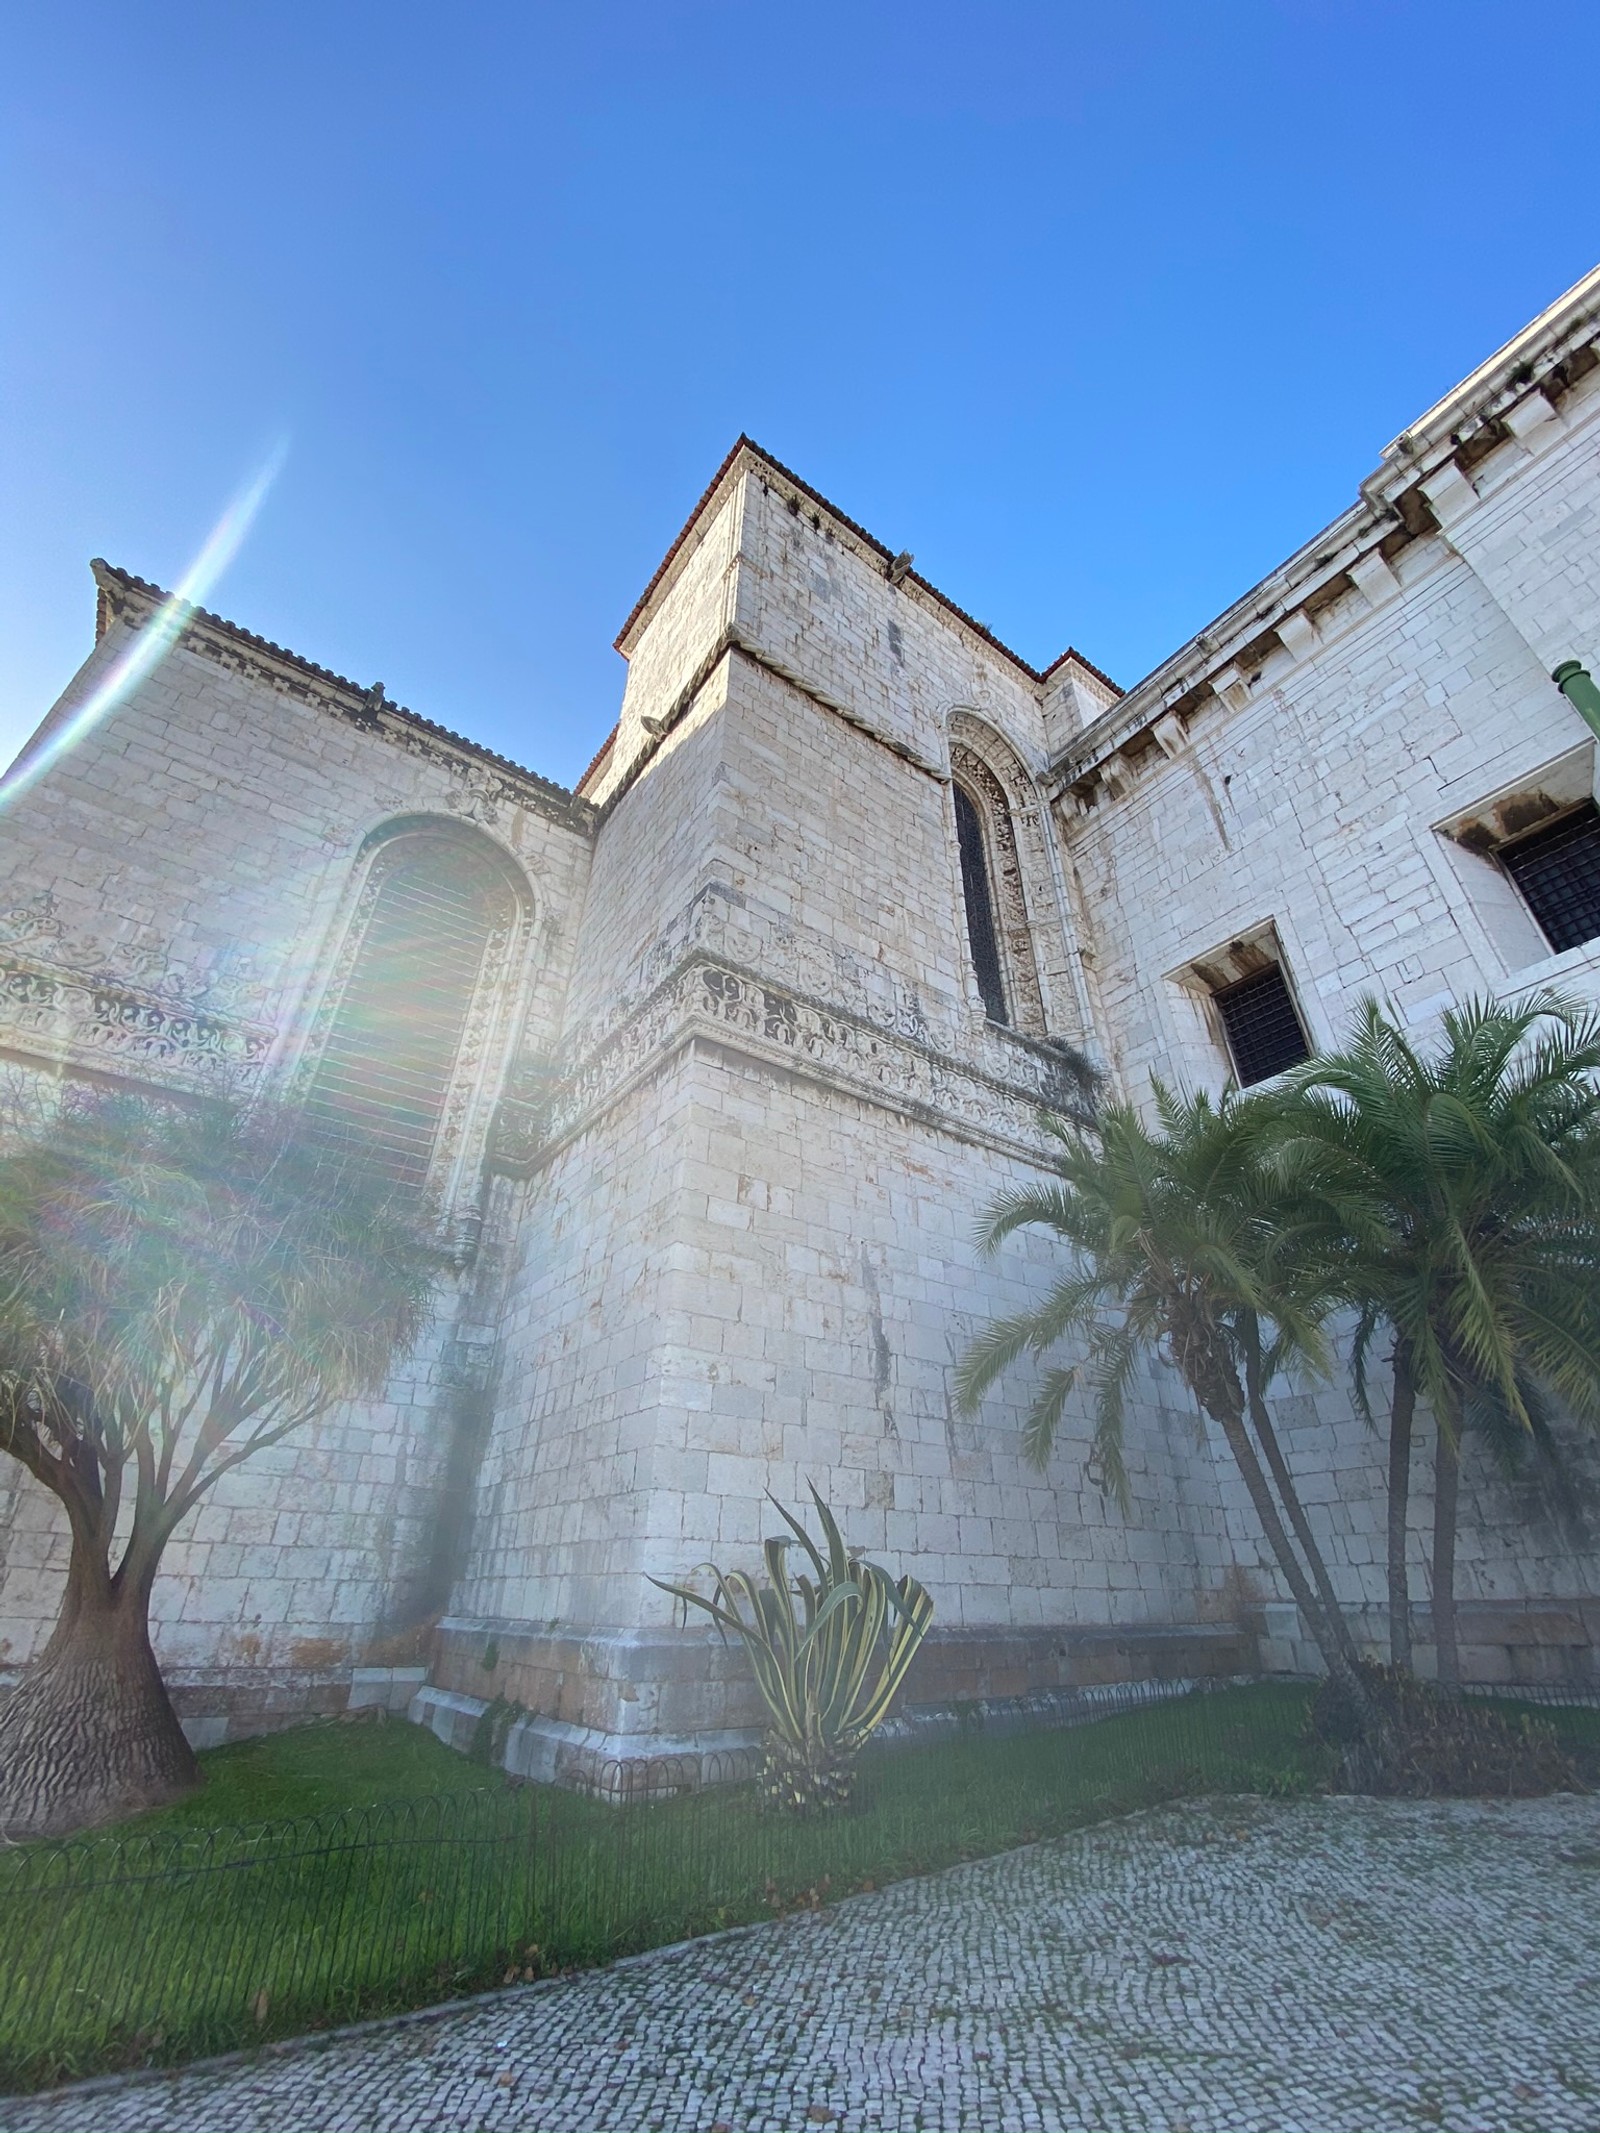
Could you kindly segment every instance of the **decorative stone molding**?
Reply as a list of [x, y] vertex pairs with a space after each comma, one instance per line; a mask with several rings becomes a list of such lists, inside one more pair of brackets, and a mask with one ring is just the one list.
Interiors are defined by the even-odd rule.
[[396, 856], [421, 839], [470, 839], [474, 848], [492, 856], [505, 884], [504, 904], [487, 930], [479, 971], [440, 1118], [425, 1190], [460, 1238], [475, 1230], [476, 1185], [492, 1130], [494, 1092], [500, 1081], [510, 1032], [515, 1030], [530, 975], [527, 968], [532, 916], [531, 897], [518, 868], [500, 846], [445, 817], [401, 817], [374, 833], [332, 936], [338, 941], [292, 1072], [292, 1088], [301, 1096], [310, 1090], [335, 1023], [389, 869]]
[[[951, 774], [975, 803], [984, 826], [996, 928], [1001, 949], [1007, 1002], [1015, 1025], [1024, 1034], [1043, 1039], [1047, 1026], [1018, 834], [1019, 821], [1029, 846], [1027, 870], [1037, 879], [1048, 879], [1048, 860], [1041, 841], [1038, 805], [1019, 763], [1004, 761], [1009, 752], [998, 737], [959, 713], [951, 721]], [[996, 758], [1011, 775], [1003, 775]]]
[[1539, 433], [1560, 420], [1557, 410], [1542, 390], [1536, 390], [1524, 399], [1507, 407], [1500, 418], [1511, 435], [1524, 444], [1532, 437], [1542, 443]]
[[704, 885], [685, 909], [663, 927], [624, 985], [564, 1037], [563, 1056], [580, 1060], [597, 1048], [690, 957], [697, 954], [744, 968], [759, 969], [779, 986], [834, 1005], [871, 1026], [935, 1049], [954, 1047], [960, 1032], [950, 996], [910, 983], [876, 961], [771, 913], [750, 913], [740, 892], [722, 881]]
[[1421, 487], [1442, 529], [1447, 528], [1474, 508], [1479, 500], [1477, 491], [1470, 480], [1453, 461], [1448, 461], [1421, 482]]
[[169, 950], [152, 941], [114, 950], [69, 930], [49, 890], [0, 914], [0, 1043], [56, 1063], [82, 1065], [171, 1085], [240, 1091], [255, 1086], [272, 1043], [272, 1027], [243, 1010], [260, 998], [252, 973], [241, 960], [224, 972], [197, 974], [173, 959]]
[[497, 1168], [524, 1174], [561, 1143], [593, 1123], [612, 1102], [697, 1036], [712, 1039], [894, 1111], [1037, 1160], [1045, 1148], [1039, 1113], [1071, 1110], [1082, 1095], [1070, 1056], [1022, 1041], [1003, 1044], [1005, 1079], [773, 984], [769, 976], [695, 956], [678, 970], [610, 1037], [570, 1072], [519, 1067], [497, 1111], [490, 1157]]
[[[1373, 609], [1398, 595], [1401, 589], [1398, 578], [1379, 549], [1375, 548], [1356, 559], [1350, 566], [1350, 577]], [[1214, 677], [1212, 686], [1222, 693], [1220, 684]]]
[[[206, 659], [224, 670], [266, 685], [319, 711], [334, 714], [411, 755], [447, 769], [456, 783], [456, 796], [445, 803], [475, 820], [493, 822], [505, 806], [535, 811], [587, 838], [593, 835], [596, 811], [577, 795], [389, 699], [380, 683], [366, 688], [197, 606], [187, 611], [178, 640], [183, 649]], [[99, 594], [97, 636], [115, 621], [135, 630], [143, 628], [173, 597], [162, 589], [99, 560], [93, 565]]]

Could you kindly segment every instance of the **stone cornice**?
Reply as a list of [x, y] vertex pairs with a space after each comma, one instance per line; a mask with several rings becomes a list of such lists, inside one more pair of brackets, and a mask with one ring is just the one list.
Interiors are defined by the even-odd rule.
[[[365, 732], [441, 761], [489, 767], [505, 797], [588, 837], [596, 819], [589, 802], [505, 757], [387, 699], [380, 684], [366, 688], [202, 608], [190, 609], [178, 640], [183, 647], [238, 672], [246, 672], [308, 704], [344, 718]], [[96, 558], [91, 565], [98, 589], [96, 640], [116, 621], [141, 629], [171, 597], [161, 588]]]
[[1591, 343], [1600, 324], [1600, 267], [1587, 274], [1407, 428], [1383, 453], [1380, 468], [1361, 485], [1363, 495], [1377, 501], [1447, 458], [1480, 431], [1500, 421], [1533, 390], [1538, 390], [1577, 350]]
[[843, 702], [819, 690], [813, 682], [758, 645], [750, 643], [734, 624], [725, 628], [662, 715], [650, 721], [650, 734], [614, 787], [593, 807], [597, 823], [604, 823], [637, 783], [674, 730], [684, 722], [726, 658], [736, 655], [796, 691], [820, 709], [837, 718], [925, 775], [944, 781], [946, 774], [941, 764], [929, 760], [903, 742], [883, 732]]
[[1038, 684], [1067, 658], [1075, 660], [1109, 688], [1119, 686], [1071, 649], [1041, 672], [913, 568], [900, 568], [902, 558], [748, 436], [740, 436], [714, 475], [614, 640], [618, 651], [628, 658], [640, 631], [677, 575], [681, 563], [692, 553], [698, 531], [722, 495], [737, 480], [752, 473], [778, 493], [786, 493], [819, 518], [824, 515], [846, 546], [886, 577], [900, 590], [908, 591], [987, 650], [1001, 657], [1030, 683]]
[[1127, 693], [1114, 706], [1070, 742], [1050, 767], [1057, 790], [1071, 786], [1165, 717], [1220, 691], [1213, 677], [1250, 664], [1248, 654], [1259, 647], [1262, 661], [1279, 647], [1275, 625], [1350, 577], [1353, 564], [1395, 530], [1395, 520], [1363, 503], [1349, 509]]
[[162, 1086], [238, 1094], [255, 1086], [272, 1046], [273, 1029], [261, 1011], [260, 990], [244, 967], [222, 976], [171, 966], [158, 944], [124, 955], [122, 968], [104, 944], [68, 932], [48, 891], [0, 913], [0, 1044], [14, 1055]]
[[1318, 616], [1358, 589], [1374, 607], [1398, 590], [1391, 564], [1411, 542], [1439, 532], [1429, 489], [1453, 467], [1465, 472], [1548, 416], [1574, 384], [1596, 365], [1600, 332], [1600, 270], [1595, 270], [1390, 445], [1378, 470], [1360, 484], [1359, 500], [1140, 682], [1058, 754], [1051, 768], [1056, 794], [1088, 792], [1124, 756], [1134, 758], [1154, 747], [1172, 754], [1188, 718], [1214, 698], [1240, 709], [1263, 666], [1277, 652], [1298, 656], [1315, 645]]
[[981, 1068], [787, 988], [762, 973], [695, 952], [676, 967], [618, 1028], [569, 1071], [532, 1067], [513, 1077], [496, 1119], [490, 1157], [496, 1169], [530, 1175], [696, 1038], [922, 1123], [935, 1130], [1044, 1164], [1049, 1161], [1040, 1112], [1070, 1110], [1082, 1095], [1070, 1063], [1043, 1045], [1019, 1043], [1015, 1049], [1016, 1081], [1002, 1080]]

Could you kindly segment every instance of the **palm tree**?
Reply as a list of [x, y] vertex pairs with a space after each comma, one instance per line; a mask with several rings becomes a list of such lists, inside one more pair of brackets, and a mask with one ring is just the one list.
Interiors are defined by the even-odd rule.
[[1370, 1707], [1354, 1644], [1274, 1429], [1268, 1395], [1274, 1377], [1295, 1366], [1321, 1371], [1327, 1362], [1322, 1324], [1337, 1300], [1316, 1258], [1284, 1249], [1288, 1231], [1270, 1163], [1278, 1110], [1270, 1098], [1227, 1092], [1220, 1098], [1178, 1095], [1157, 1084], [1155, 1133], [1126, 1104], [1105, 1105], [1094, 1125], [1053, 1123], [1058, 1181], [1009, 1192], [993, 1206], [979, 1234], [986, 1251], [1029, 1224], [1050, 1229], [1069, 1249], [1069, 1268], [1039, 1305], [989, 1327], [957, 1366], [957, 1398], [972, 1413], [1001, 1372], [1027, 1353], [1043, 1358], [1069, 1340], [1081, 1355], [1046, 1368], [1025, 1425], [1024, 1449], [1038, 1467], [1047, 1463], [1067, 1397], [1082, 1379], [1093, 1393], [1096, 1420], [1090, 1470], [1126, 1505], [1123, 1424], [1128, 1387], [1141, 1360], [1154, 1352], [1171, 1364], [1225, 1438], [1274, 1557], [1332, 1675], [1363, 1716]]
[[198, 1767], [175, 1717], [150, 1646], [147, 1609], [164, 1548], [182, 1521], [223, 1473], [351, 1396], [375, 1392], [419, 1332], [439, 1256], [378, 1165], [354, 1147], [306, 1137], [293, 1119], [224, 1105], [190, 1106], [90, 1095], [17, 1137], [0, 1157], [0, 1445], [61, 1501], [72, 1537], [65, 1596], [51, 1640], [0, 1710], [0, 1835], [50, 1835], [176, 1798], [199, 1783]]
[[1420, 1394], [1436, 1424], [1432, 1584], [1438, 1679], [1449, 1685], [1460, 1680], [1454, 1570], [1462, 1435], [1471, 1422], [1538, 1433], [1537, 1382], [1584, 1418], [1600, 1414], [1600, 1023], [1549, 994], [1516, 1008], [1478, 999], [1444, 1016], [1441, 1046], [1424, 1058], [1375, 999], [1364, 1000], [1349, 1044], [1301, 1069], [1285, 1106], [1278, 1173], [1287, 1200], [1298, 1208], [1298, 1248], [1322, 1255], [1326, 1275], [1358, 1313], [1352, 1360], [1358, 1403], [1368, 1409], [1367, 1368], [1372, 1342], [1384, 1325], [1392, 1331], [1387, 1562], [1392, 1660], [1409, 1666], [1411, 1650], [1407, 1549], [1413, 1413]]

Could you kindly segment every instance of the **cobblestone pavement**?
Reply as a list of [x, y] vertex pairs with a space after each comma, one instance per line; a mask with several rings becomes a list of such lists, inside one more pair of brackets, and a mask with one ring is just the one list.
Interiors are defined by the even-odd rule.
[[1390, 2133], [1390, 2129], [1539, 2133], [1600, 2129], [1600, 1801], [1567, 1797], [1519, 1805], [1229, 1800], [1165, 1809], [785, 1920], [440, 2015], [246, 2063], [125, 2086], [0, 2103], [3, 2133], [423, 2133], [423, 2129], [537, 2129], [537, 2133], [808, 2133], [819, 2125], [892, 2133], [1077, 2128], [1145, 2133]]

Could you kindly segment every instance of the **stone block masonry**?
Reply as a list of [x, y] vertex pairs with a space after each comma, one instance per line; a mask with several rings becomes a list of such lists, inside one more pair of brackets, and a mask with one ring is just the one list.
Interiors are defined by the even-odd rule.
[[[1344, 516], [1127, 695], [1073, 652], [1039, 673], [771, 457], [741, 439], [621, 633], [629, 673], [616, 732], [575, 795], [216, 617], [199, 615], [138, 692], [9, 809], [0, 861], [0, 1050], [41, 1089], [77, 1074], [159, 1088], [300, 1090], [338, 1013], [389, 838], [467, 839], [513, 883], [515, 918], [487, 945], [440, 1109], [430, 1177], [453, 1258], [428, 1339], [383, 1396], [230, 1475], [175, 1543], [156, 1595], [157, 1648], [205, 1738], [343, 1704], [413, 1705], [454, 1739], [493, 1698], [522, 1706], [517, 1752], [531, 1768], [747, 1740], [759, 1720], [737, 1659], [679, 1620], [648, 1579], [741, 1562], [814, 1480], [858, 1547], [924, 1580], [939, 1611], [916, 1691], [938, 1703], [1304, 1662], [1304, 1644], [1229, 1462], [1159, 1366], [1130, 1401], [1127, 1516], [1087, 1479], [1088, 1411], [1070, 1406], [1048, 1475], [1023, 1460], [1024, 1368], [970, 1421], [954, 1411], [951, 1366], [978, 1327], [1037, 1298], [1059, 1269], [1037, 1235], [982, 1258], [973, 1225], [999, 1189], [1044, 1174], [1043, 1108], [1072, 1102], [1081, 1055], [1138, 1104], [1155, 1078], [1217, 1088], [1230, 1065], [1211, 990], [1240, 957], [1278, 959], [1311, 1043], [1335, 1042], [1364, 992], [1382, 993], [1424, 1038], [1450, 1001], [1546, 986], [1600, 1000], [1600, 941], [1552, 955], [1482, 827], [1593, 794], [1595, 739], [1549, 678], [1558, 661], [1600, 659], [1592, 532], [1600, 510], [1600, 282], [1588, 282], [1395, 444]], [[1564, 1490], [1468, 1463], [1460, 1573], [1467, 1665], [1484, 1679], [1592, 1680], [1600, 1460], [1575, 1442]], [[1381, 1451], [1334, 1383], [1286, 1398], [1283, 1435], [1341, 1592], [1372, 1649], [1385, 1644]], [[0, 1471], [0, 1664], [23, 1664], [49, 1631], [66, 1545], [47, 1499]], [[100, 641], [51, 720], [65, 716], [155, 609], [156, 590], [100, 565]], [[979, 974], [956, 788], [978, 824], [994, 968]], [[1427, 1421], [1418, 1434], [1417, 1518], [1427, 1521]]]

